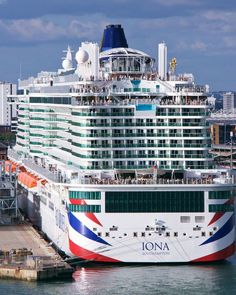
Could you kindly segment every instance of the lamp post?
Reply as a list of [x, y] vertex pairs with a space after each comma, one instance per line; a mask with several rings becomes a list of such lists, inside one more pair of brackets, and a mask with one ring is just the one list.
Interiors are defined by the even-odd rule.
[[233, 167], [233, 131], [230, 131], [230, 143], [231, 147], [230, 158], [230, 168], [232, 171]]

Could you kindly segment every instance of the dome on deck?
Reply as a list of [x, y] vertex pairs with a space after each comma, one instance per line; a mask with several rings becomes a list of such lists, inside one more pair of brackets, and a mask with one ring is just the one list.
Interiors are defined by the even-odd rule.
[[82, 64], [88, 61], [89, 57], [89, 56], [88, 52], [81, 48], [77, 51], [75, 58], [78, 64]]

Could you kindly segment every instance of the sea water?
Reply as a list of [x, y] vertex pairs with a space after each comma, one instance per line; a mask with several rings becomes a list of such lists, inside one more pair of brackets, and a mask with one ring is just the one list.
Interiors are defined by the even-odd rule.
[[4, 280], [0, 280], [0, 295], [54, 295], [67, 295], [80, 294], [84, 295], [129, 294], [171, 294], [186, 294], [190, 295], [195, 294], [210, 294], [219, 295], [228, 294], [226, 295], [236, 294], [236, 255], [234, 257], [225, 262], [209, 264], [175, 265], [145, 265], [141, 264], [129, 265], [83, 264], [73, 273], [73, 280], [32, 283], [20, 281]]

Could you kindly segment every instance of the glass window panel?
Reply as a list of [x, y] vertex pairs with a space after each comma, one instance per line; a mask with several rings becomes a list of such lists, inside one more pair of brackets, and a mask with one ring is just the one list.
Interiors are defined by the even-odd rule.
[[[178, 192], [146, 192], [143, 191], [139, 192], [106, 192], [106, 196], [105, 203], [106, 212], [170, 212], [204, 212], [204, 192], [186, 192], [182, 191]], [[111, 209], [111, 202], [113, 205]]]

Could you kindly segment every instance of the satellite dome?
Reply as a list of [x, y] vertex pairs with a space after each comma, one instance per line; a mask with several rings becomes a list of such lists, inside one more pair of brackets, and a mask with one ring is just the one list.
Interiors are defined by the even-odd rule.
[[75, 56], [75, 58], [78, 64], [82, 64], [88, 61], [89, 57], [89, 56], [88, 52], [81, 48], [80, 47]]
[[62, 66], [64, 70], [68, 70], [72, 68], [72, 61], [68, 59], [64, 59], [62, 63]]

